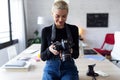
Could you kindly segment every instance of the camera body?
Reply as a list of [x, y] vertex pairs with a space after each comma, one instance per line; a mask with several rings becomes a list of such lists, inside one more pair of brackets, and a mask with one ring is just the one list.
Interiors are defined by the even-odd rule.
[[54, 43], [52, 43], [56, 46], [55, 47], [54, 49], [58, 51], [59, 51], [63, 52], [61, 53], [62, 61], [66, 61], [71, 60], [71, 47], [72, 47], [69, 42], [68, 40], [61, 40], [61, 42], [57, 41]]
[[94, 65], [88, 65], [88, 69], [87, 76], [91, 76], [94, 77], [99, 76], [99, 74], [94, 72], [94, 66], [97, 64], [92, 64]]

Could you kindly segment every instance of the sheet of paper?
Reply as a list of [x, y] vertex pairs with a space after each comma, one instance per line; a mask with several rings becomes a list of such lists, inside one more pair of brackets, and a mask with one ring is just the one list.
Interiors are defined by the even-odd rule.
[[91, 59], [92, 60], [96, 60], [101, 61], [105, 59], [105, 57], [98, 55], [85, 55], [84, 58]]

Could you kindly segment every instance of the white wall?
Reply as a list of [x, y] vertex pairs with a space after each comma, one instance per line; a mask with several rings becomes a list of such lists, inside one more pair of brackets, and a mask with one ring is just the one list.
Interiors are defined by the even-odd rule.
[[24, 0], [25, 4], [26, 9], [25, 7], [26, 13], [25, 11], [26, 15], [26, 21], [27, 29], [26, 27], [27, 31], [27, 37], [26, 35], [27, 39], [32, 38], [35, 36], [33, 34], [36, 29], [40, 29], [41, 30], [42, 29], [40, 25], [37, 24], [37, 17], [39, 16], [43, 16], [44, 17], [46, 21], [45, 25], [41, 25], [43, 26], [47, 26], [46, 25], [52, 24], [53, 20], [52, 22], [51, 11], [51, 4], [55, 1], [53, 0]]
[[[78, 27], [82, 27], [84, 29], [84, 33], [83, 36], [86, 42], [92, 47], [100, 47], [103, 42], [105, 34], [109, 32], [112, 33], [113, 33], [118, 30], [120, 30], [120, 4], [119, 6], [120, 0], [69, 0], [70, 3], [69, 4], [70, 10], [69, 15], [67, 21], [69, 23], [77, 25]], [[53, 20], [52, 21], [51, 10], [51, 6], [54, 1], [55, 0], [25, 0], [26, 8], [27, 27], [27, 39], [34, 37], [33, 32], [41, 26], [37, 24], [37, 17], [39, 16], [43, 16], [46, 20], [46, 22], [44, 26], [43, 27], [46, 25], [52, 24]], [[86, 14], [89, 13], [109, 13], [109, 21], [108, 28], [87, 28], [86, 25]]]

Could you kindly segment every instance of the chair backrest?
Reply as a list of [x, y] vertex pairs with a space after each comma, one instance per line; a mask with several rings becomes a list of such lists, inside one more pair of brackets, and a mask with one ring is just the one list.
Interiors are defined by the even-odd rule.
[[114, 44], [115, 40], [114, 42], [114, 33], [107, 33], [105, 37], [103, 45], [101, 46], [101, 50], [103, 48], [105, 44], [115, 45]]
[[13, 46], [9, 46], [7, 49], [8, 57], [9, 60], [13, 58], [17, 55], [17, 53], [15, 45], [11, 45]]
[[120, 60], [120, 31], [116, 31], [115, 34], [115, 43], [112, 51], [111, 54], [112, 59]]

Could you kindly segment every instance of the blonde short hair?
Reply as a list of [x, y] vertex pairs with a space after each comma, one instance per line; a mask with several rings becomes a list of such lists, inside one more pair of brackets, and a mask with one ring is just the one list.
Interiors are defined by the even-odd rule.
[[52, 12], [54, 12], [56, 10], [60, 9], [61, 10], [65, 10], [69, 11], [68, 6], [68, 5], [65, 1], [61, 0], [59, 0], [55, 2], [54, 3], [52, 7]]

